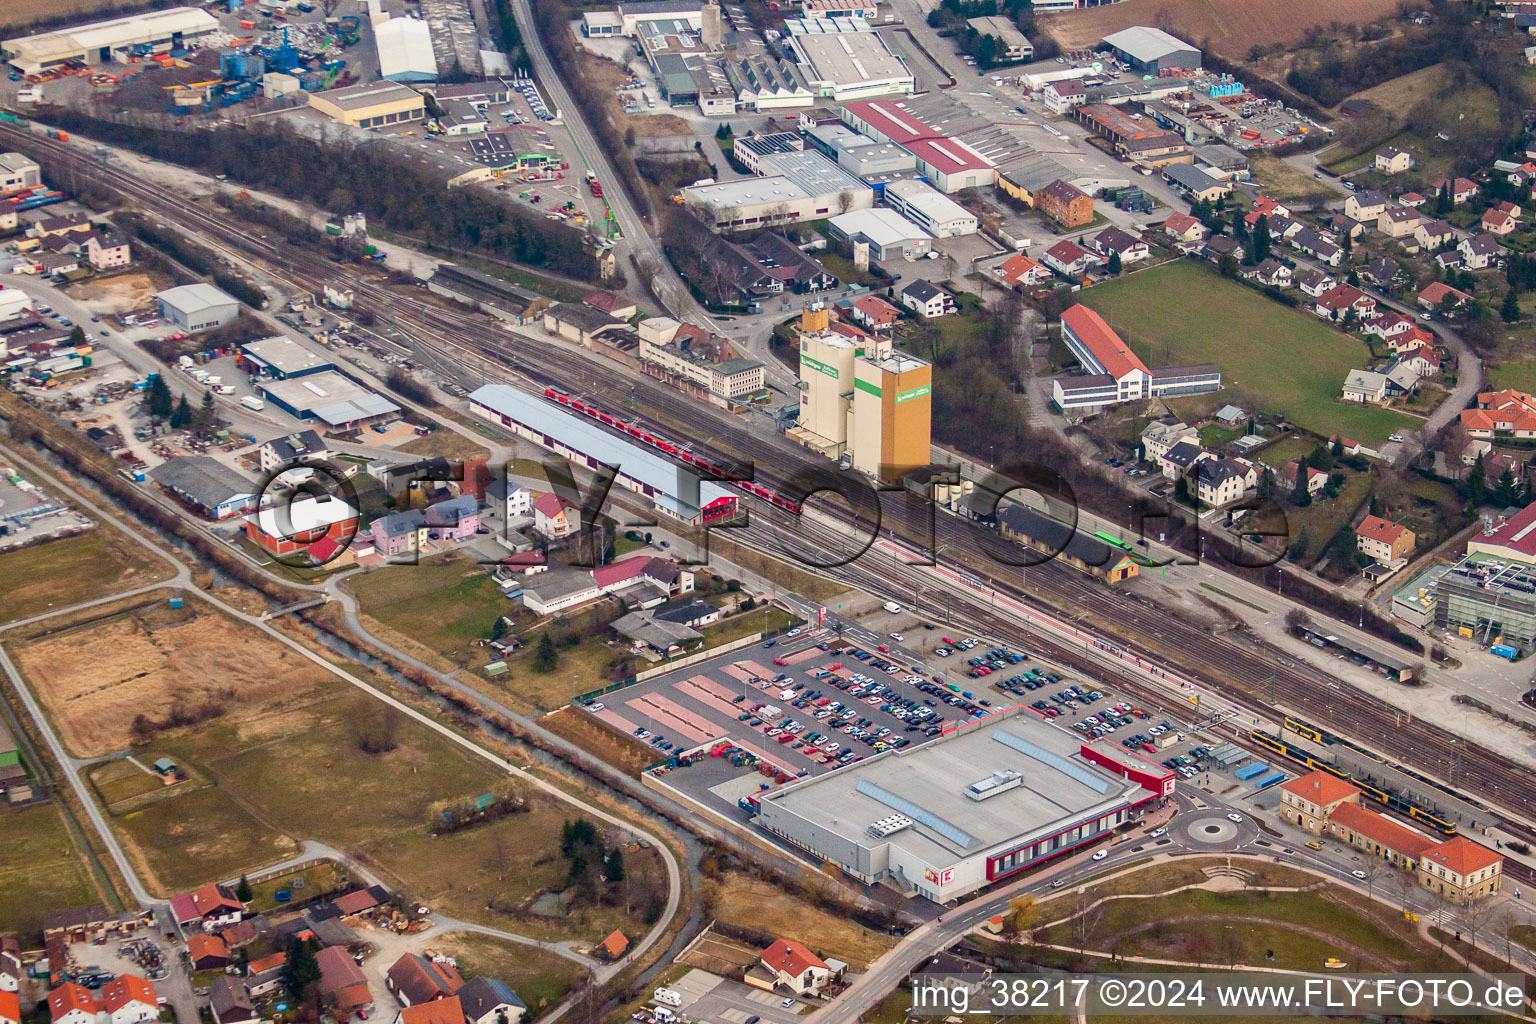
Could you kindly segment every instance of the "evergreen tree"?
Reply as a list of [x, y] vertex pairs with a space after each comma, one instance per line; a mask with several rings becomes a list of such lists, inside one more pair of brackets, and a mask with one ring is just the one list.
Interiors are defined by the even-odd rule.
[[82, 326], [78, 325], [73, 326], [70, 332], [69, 338], [71, 345], [80, 346], [86, 343], [86, 335]]
[[559, 665], [559, 653], [550, 634], [546, 631], [541, 636], [536, 648], [532, 666], [535, 671], [542, 674], [546, 674], [554, 670]]
[[625, 874], [622, 851], [618, 847], [614, 847], [607, 855], [604, 861], [603, 876], [608, 882], [618, 882], [624, 880]]
[[1519, 321], [1521, 314], [1516, 288], [1510, 287], [1505, 293], [1500, 312], [1501, 319], [1507, 323], [1514, 323]]
[[235, 889], [235, 897], [242, 903], [249, 903], [253, 897], [253, 891], [246, 875], [242, 874]]
[[184, 429], [193, 421], [193, 411], [190, 406], [185, 395], [182, 395], [169, 420], [170, 426], [174, 429]]
[[217, 412], [214, 406], [212, 392], [207, 390], [203, 395], [201, 405], [194, 415], [193, 420], [194, 429], [199, 433], [211, 434], [219, 427], [219, 420]]
[[1121, 273], [1122, 269], [1122, 261], [1118, 252], [1111, 252], [1107, 262], [1107, 269], [1110, 274], [1117, 275]]
[[157, 419], [164, 420], [171, 416], [175, 407], [175, 400], [162, 374], [157, 373], [152, 376], [146, 394], [145, 404], [151, 416]]
[[1253, 260], [1257, 264], [1270, 256], [1271, 242], [1268, 219], [1267, 215], [1261, 215], [1256, 222], [1252, 236]]
[[1463, 485], [1464, 495], [1468, 507], [1474, 510], [1480, 507], [1484, 503], [1486, 496], [1486, 479], [1483, 455], [1479, 454], [1476, 459]]
[[307, 988], [319, 979], [321, 972], [315, 956], [319, 940], [311, 939], [306, 940], [295, 937], [288, 944], [286, 962], [281, 973], [281, 980], [285, 989], [294, 1001], [302, 998]]

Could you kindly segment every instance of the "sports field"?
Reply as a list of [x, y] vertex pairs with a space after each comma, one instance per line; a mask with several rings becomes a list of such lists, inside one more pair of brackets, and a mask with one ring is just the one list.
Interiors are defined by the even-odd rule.
[[1092, 287], [1081, 293], [1081, 302], [1099, 312], [1149, 366], [1215, 363], [1222, 369], [1224, 383], [1240, 406], [1250, 401], [1264, 411], [1287, 416], [1298, 425], [1326, 437], [1338, 433], [1371, 445], [1382, 442], [1396, 430], [1413, 430], [1420, 421], [1389, 409], [1343, 402], [1338, 396], [1348, 371], [1367, 363], [1366, 346], [1305, 312], [1286, 307], [1241, 284], [1221, 277], [1212, 269], [1183, 259]]

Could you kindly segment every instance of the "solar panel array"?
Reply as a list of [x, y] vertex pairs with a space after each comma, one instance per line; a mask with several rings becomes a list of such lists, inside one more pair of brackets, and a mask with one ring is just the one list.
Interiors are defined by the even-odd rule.
[[1062, 773], [1101, 794], [1108, 793], [1109, 783], [1105, 780], [1066, 758], [1039, 747], [1011, 733], [999, 729], [993, 732], [993, 739]]
[[860, 780], [856, 786], [857, 791], [909, 817], [962, 848], [967, 849], [976, 842], [975, 838], [958, 827], [918, 805], [865, 780]]

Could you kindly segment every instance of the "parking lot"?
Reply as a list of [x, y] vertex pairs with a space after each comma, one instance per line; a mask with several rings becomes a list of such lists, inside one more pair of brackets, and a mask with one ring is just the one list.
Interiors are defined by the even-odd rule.
[[[691, 1021], [718, 1021], [727, 1024], [760, 1024], [792, 1024], [807, 1007], [797, 999], [785, 996], [782, 992], [767, 992], [695, 967], [662, 991], [675, 993], [677, 999], [670, 1007], [654, 999], [659, 1007], [671, 1010], [679, 1019]], [[635, 1015], [646, 1024], [653, 1024], [660, 1019], [653, 1008]]]

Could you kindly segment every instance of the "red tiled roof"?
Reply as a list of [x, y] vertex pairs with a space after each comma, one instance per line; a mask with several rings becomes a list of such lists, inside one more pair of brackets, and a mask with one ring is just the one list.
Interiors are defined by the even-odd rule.
[[595, 582], [604, 587], [642, 576], [652, 557], [648, 555], [636, 555], [592, 570], [592, 575]]
[[1036, 270], [1043, 269], [1041, 264], [1021, 253], [1017, 253], [999, 266], [998, 270], [1001, 276], [1012, 283], [1016, 283]]
[[151, 983], [145, 979], [131, 974], [122, 974], [101, 988], [101, 1001], [109, 1013], [114, 1012], [131, 1003], [138, 1002], [157, 1008], [157, 999], [155, 991]]
[[401, 956], [388, 970], [387, 977], [397, 991], [401, 993], [413, 1004], [422, 1003], [448, 996], [457, 991], [465, 983], [454, 967], [410, 952]]
[[552, 492], [546, 492], [541, 494], [534, 500], [533, 504], [536, 510], [551, 518], [557, 517], [563, 509], [576, 508], [573, 504]]
[[625, 935], [620, 930], [616, 930], [604, 939], [600, 946], [611, 958], [615, 958], [623, 954], [628, 947], [629, 941]]
[[1429, 284], [1417, 295], [1419, 299], [1429, 303], [1437, 305], [1442, 302], [1447, 295], [1454, 295], [1458, 301], [1465, 301], [1470, 298], [1468, 294], [1444, 283], [1436, 281]]
[[335, 898], [332, 902], [343, 915], [353, 915], [375, 907], [379, 905], [379, 901], [368, 889], [361, 889]]
[[1421, 345], [1413, 349], [1402, 353], [1401, 358], [1407, 360], [1421, 358], [1434, 367], [1439, 367], [1442, 361], [1440, 356], [1434, 349]]
[[366, 990], [366, 979], [356, 962], [343, 946], [330, 946], [320, 950], [314, 955], [321, 972], [319, 987], [322, 995], [330, 995], [350, 986], [361, 984]]
[[900, 317], [899, 310], [881, 297], [874, 295], [867, 295], [862, 297], [854, 303], [852, 307], [877, 322], [892, 322]]
[[1064, 264], [1069, 265], [1078, 261], [1089, 254], [1086, 250], [1069, 240], [1060, 241], [1047, 250], [1046, 255]]
[[191, 900], [191, 906], [198, 918], [228, 911], [240, 911], [244, 908], [240, 901], [228, 894], [216, 883], [210, 883], [186, 895]]
[[604, 290], [596, 290], [584, 297], [583, 302], [588, 305], [607, 313], [613, 314], [615, 310], [630, 307], [634, 305], [632, 301]]
[[761, 954], [761, 961], [770, 969], [782, 972], [791, 977], [799, 977], [812, 968], [827, 969], [826, 963], [819, 958], [800, 942], [786, 939], [778, 939]]
[[228, 947], [223, 939], [217, 936], [204, 934], [194, 934], [187, 939], [188, 953], [195, 962], [211, 956], [227, 959], [229, 955]]
[[1183, 213], [1176, 212], [1169, 215], [1164, 224], [1165, 230], [1174, 234], [1183, 235], [1192, 227], [1201, 223], [1197, 218]]
[[1416, 860], [1426, 851], [1437, 844], [1437, 840], [1407, 828], [1362, 806], [1350, 802], [1339, 805], [1329, 816], [1330, 821], [1337, 825], [1341, 825], [1391, 850]]
[[0, 1021], [19, 1022], [20, 1018], [19, 992], [0, 990]]
[[1458, 835], [1441, 843], [1424, 854], [1423, 860], [1438, 864], [1456, 874], [1464, 877], [1469, 874], [1501, 862], [1503, 857], [1491, 849], [1476, 843], [1463, 836]]
[[66, 982], [49, 994], [48, 1001], [52, 1020], [57, 1020], [74, 1010], [78, 1010], [94, 1018], [97, 1008], [96, 1003], [89, 990], [74, 982]]
[[465, 1024], [465, 1019], [460, 1001], [456, 995], [406, 1007], [400, 1011], [401, 1024]]
[[1338, 284], [1315, 299], [1315, 305], [1332, 310], [1344, 310], [1355, 306], [1365, 300], [1375, 303], [1359, 289], [1347, 284]]
[[266, 957], [247, 963], [247, 973], [249, 977], [282, 967], [286, 964], [286, 952], [278, 952]]
[[920, 139], [940, 137], [939, 131], [903, 109], [895, 99], [858, 101], [845, 104], [845, 110], [894, 142], [904, 146], [908, 143]]
[[1104, 367], [1106, 372], [1117, 380], [1136, 370], [1146, 373], [1150, 372], [1144, 364], [1125, 344], [1099, 314], [1085, 306], [1078, 304], [1066, 310], [1062, 315], [1062, 324], [1070, 329]]
[[1363, 539], [1379, 541], [1388, 544], [1393, 544], [1406, 532], [1406, 528], [1399, 524], [1374, 515], [1367, 515], [1355, 529], [1357, 536]]
[[1320, 806], [1325, 806], [1359, 793], [1359, 788], [1320, 769], [1306, 775], [1293, 779], [1281, 784], [1281, 789]]

